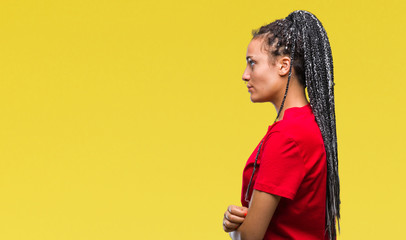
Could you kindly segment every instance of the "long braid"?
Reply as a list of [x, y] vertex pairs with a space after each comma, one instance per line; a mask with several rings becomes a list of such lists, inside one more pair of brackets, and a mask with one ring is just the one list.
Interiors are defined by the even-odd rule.
[[[311, 106], [322, 135], [327, 156], [327, 177], [326, 200], [326, 227], [330, 240], [336, 239], [336, 218], [338, 223], [338, 229], [340, 229], [339, 218], [340, 220], [340, 189], [338, 171], [338, 162], [334, 92], [334, 85], [333, 64], [330, 44], [325, 30], [320, 21], [312, 14], [306, 11], [299, 10], [292, 12], [289, 16], [284, 19], [277, 20], [253, 32], [253, 38], [260, 37], [266, 37], [268, 41], [265, 42], [271, 56], [291, 55], [291, 66], [293, 66], [298, 79], [307, 89]], [[289, 82], [288, 82], [283, 101], [280, 110], [282, 109], [287, 92]], [[288, 79], [290, 79], [291, 70]]]
[[302, 33], [303, 42], [304, 44], [305, 78], [310, 100], [310, 104], [314, 113], [323, 138], [327, 156], [327, 185], [326, 208], [326, 224], [330, 239], [335, 239], [336, 235], [335, 220], [339, 221], [340, 215], [339, 181], [338, 170], [337, 144], [336, 129], [334, 94], [334, 89], [333, 64], [331, 50], [327, 35], [321, 23], [313, 14], [303, 11], [297, 11], [292, 13], [288, 16], [294, 19]]

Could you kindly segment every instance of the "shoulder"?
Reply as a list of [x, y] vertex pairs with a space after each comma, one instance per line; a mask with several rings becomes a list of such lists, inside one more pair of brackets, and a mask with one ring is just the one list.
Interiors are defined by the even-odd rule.
[[278, 158], [285, 158], [282, 156], [288, 156], [288, 154], [291, 158], [294, 154], [297, 158], [302, 156], [300, 149], [300, 145], [297, 141], [288, 131], [284, 131], [282, 128], [278, 127], [278, 129], [272, 129], [268, 134], [265, 140], [264, 145], [264, 149], [265, 155], [269, 155]]
[[273, 138], [277, 138], [287, 142], [293, 141], [297, 146], [303, 150], [307, 148], [311, 148], [324, 146], [322, 136], [313, 114], [299, 117], [286, 119], [280, 121], [273, 127], [269, 133], [269, 139]]

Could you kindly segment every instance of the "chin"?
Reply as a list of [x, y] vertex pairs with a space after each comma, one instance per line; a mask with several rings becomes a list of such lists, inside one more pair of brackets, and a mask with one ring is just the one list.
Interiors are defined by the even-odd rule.
[[261, 102], [265, 102], [260, 100], [261, 99], [258, 99], [251, 97], [250, 100], [251, 98], [251, 102], [256, 103]]

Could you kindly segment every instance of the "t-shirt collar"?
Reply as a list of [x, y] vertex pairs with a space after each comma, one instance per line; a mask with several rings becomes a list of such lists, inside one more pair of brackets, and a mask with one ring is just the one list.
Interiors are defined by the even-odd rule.
[[[313, 114], [312, 111], [310, 104], [311, 103], [309, 103], [304, 106], [300, 107], [294, 107], [286, 109], [284, 113], [283, 120], [294, 118], [301, 115]], [[268, 127], [268, 132], [276, 125], [281, 121], [277, 121], [270, 125]]]
[[312, 109], [311, 108], [310, 103], [309, 103], [304, 106], [300, 107], [294, 107], [286, 109], [284, 112], [283, 120], [297, 117], [298, 116], [305, 114], [310, 114], [312, 113]]

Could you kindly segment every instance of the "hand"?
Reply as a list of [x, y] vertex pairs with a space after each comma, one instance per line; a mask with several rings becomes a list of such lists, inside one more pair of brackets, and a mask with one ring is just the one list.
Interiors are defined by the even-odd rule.
[[232, 205], [230, 205], [227, 210], [224, 214], [223, 223], [223, 228], [225, 232], [231, 232], [236, 230], [241, 224], [243, 222], [248, 211], [248, 209], [249, 208]]

